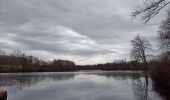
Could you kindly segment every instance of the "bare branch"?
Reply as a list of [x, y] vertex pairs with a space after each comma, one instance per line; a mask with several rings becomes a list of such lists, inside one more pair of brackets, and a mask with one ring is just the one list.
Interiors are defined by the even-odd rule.
[[137, 61], [141, 62], [145, 64], [145, 67], [147, 65], [146, 56], [146, 49], [148, 49], [152, 46], [151, 45], [147, 40], [147, 39], [143, 37], [138, 34], [133, 40], [131, 40], [132, 47], [130, 55], [131, 55], [131, 59]]
[[170, 4], [170, 0], [146, 0], [141, 8], [141, 6], [138, 6], [138, 7], [134, 9], [134, 13], [133, 11], [131, 15], [133, 19], [134, 18], [137, 16], [142, 14], [142, 21], [143, 19], [145, 24], [146, 23], [160, 12], [161, 9], [165, 7], [169, 4]]

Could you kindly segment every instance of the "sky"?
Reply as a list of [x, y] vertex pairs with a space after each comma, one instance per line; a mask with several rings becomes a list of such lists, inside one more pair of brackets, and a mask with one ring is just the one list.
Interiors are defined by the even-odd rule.
[[30, 54], [45, 60], [60, 59], [70, 60], [80, 65], [89, 64], [96, 64], [101, 63], [112, 62], [117, 59], [129, 59], [129, 54], [131, 47], [130, 42], [138, 33], [146, 37], [152, 44], [155, 49], [157, 45], [157, 34], [158, 28], [162, 20], [166, 18], [164, 15], [166, 11], [162, 11], [147, 24], [143, 24], [140, 17], [132, 20], [131, 16], [130, 16], [134, 8], [138, 5], [142, 5], [143, 0], [0, 0], [0, 49], [6, 49], [11, 50], [18, 49], [26, 53], [26, 54]]

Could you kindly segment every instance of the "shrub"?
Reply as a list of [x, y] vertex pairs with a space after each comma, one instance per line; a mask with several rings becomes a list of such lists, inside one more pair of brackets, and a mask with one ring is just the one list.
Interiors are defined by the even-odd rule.
[[155, 83], [159, 85], [170, 89], [170, 61], [169, 56], [163, 56], [165, 57], [161, 57], [160, 61], [156, 66], [151, 69], [151, 75], [152, 79], [156, 82]]

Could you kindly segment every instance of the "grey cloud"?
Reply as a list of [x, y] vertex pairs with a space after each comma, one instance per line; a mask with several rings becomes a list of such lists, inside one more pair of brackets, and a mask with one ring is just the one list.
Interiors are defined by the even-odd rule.
[[[50, 29], [45, 32], [39, 33], [39, 31], [37, 30], [31, 31], [32, 35], [28, 35], [29, 29], [28, 30], [28, 31], [21, 33], [19, 33], [23, 31], [15, 30], [20, 32], [17, 33], [3, 34], [5, 39], [5, 37], [7, 37], [11, 40], [7, 40], [13, 42], [18, 43], [21, 45], [26, 46], [23, 48], [31, 50], [42, 50], [56, 54], [61, 54], [66, 55], [70, 54], [71, 55], [81, 55], [88, 56], [101, 55], [113, 52], [114, 51], [108, 50], [105, 48], [103, 47], [102, 49], [96, 42], [91, 39], [66, 28], [62, 28], [60, 25], [60, 27], [53, 31], [53, 30]], [[6, 46], [7, 49], [9, 46]], [[17, 35], [12, 35], [15, 34]], [[55, 27], [53, 28], [55, 29]], [[9, 45], [11, 46], [13, 45]]]
[[[136, 34], [140, 33], [149, 38], [154, 45], [156, 44], [153, 39], [156, 37], [157, 33], [156, 31], [159, 25], [159, 22], [163, 19], [160, 15], [156, 17], [158, 20], [153, 19], [151, 22], [145, 25], [137, 19], [132, 21], [130, 15], [134, 6], [139, 4], [142, 1], [132, 0], [129, 3], [129, 0], [109, 0], [105, 1], [101, 0], [41, 0], [0, 0], [0, 48], [19, 49], [23, 49], [36, 52], [41, 51], [46, 52], [42, 55], [47, 56], [45, 55], [49, 54], [47, 59], [51, 59], [55, 57], [62, 58], [67, 58], [71, 60], [78, 61], [75, 63], [79, 63], [79, 59], [85, 59], [79, 64], [90, 63], [106, 62], [106, 60], [111, 61], [116, 58], [122, 58], [129, 57], [129, 51], [130, 49], [129, 42]], [[54, 55], [54, 56], [50, 58], [50, 55]]]

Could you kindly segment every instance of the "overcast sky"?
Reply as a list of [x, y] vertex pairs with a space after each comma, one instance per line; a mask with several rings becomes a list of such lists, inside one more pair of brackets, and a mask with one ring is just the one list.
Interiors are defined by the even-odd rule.
[[163, 11], [153, 19], [149, 23], [145, 25], [139, 18], [132, 20], [131, 19], [130, 15], [136, 5], [141, 5], [143, 0], [0, 0], [0, 49], [19, 49], [29, 54], [31, 54], [42, 59], [50, 60], [53, 59], [64, 59], [73, 61], [77, 64], [93, 64], [100, 63], [111, 62], [116, 59], [122, 59], [126, 58], [129, 59], [130, 41], [139, 33], [146, 37], [151, 41], [153, 45], [156, 45], [156, 41], [158, 28], [159, 24], [165, 17], [160, 14], [166, 13]]

